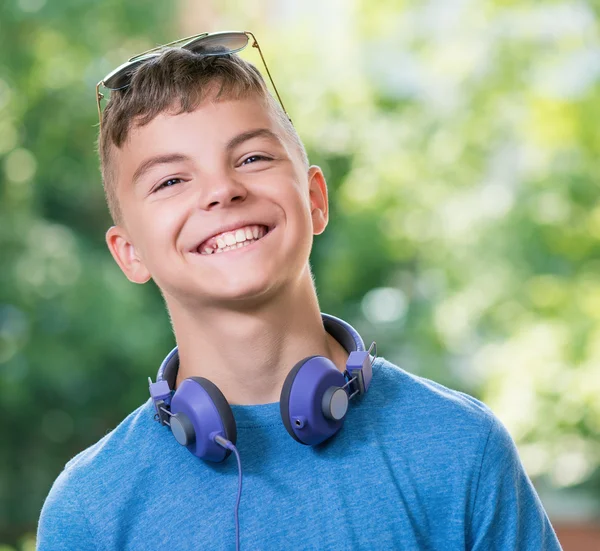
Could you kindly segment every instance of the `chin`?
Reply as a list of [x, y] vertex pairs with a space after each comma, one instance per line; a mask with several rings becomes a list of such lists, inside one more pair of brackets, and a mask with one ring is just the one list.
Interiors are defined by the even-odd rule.
[[264, 276], [263, 278], [253, 278], [250, 280], [242, 275], [242, 278], [235, 278], [235, 281], [220, 281], [218, 287], [218, 292], [215, 293], [215, 286], [211, 290], [205, 289], [203, 295], [210, 302], [216, 305], [224, 306], [229, 305], [236, 307], [258, 305], [270, 300], [281, 286]]

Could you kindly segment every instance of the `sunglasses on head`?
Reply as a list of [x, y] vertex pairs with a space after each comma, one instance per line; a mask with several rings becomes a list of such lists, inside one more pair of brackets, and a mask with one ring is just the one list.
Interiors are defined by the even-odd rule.
[[257, 48], [269, 79], [284, 113], [287, 113], [274, 83], [259, 45], [253, 34], [248, 31], [225, 31], [227, 32], [204, 33], [184, 38], [150, 49], [130, 58], [124, 63], [105, 76], [96, 86], [96, 95], [98, 112], [101, 130], [102, 121], [101, 100], [105, 97], [100, 91], [100, 87], [113, 91], [125, 89], [130, 85], [132, 78], [138, 68], [147, 61], [159, 56], [166, 47], [177, 47], [185, 49], [199, 55], [208, 56], [215, 56], [232, 54], [243, 50], [248, 44], [250, 38], [252, 38], [252, 47]]

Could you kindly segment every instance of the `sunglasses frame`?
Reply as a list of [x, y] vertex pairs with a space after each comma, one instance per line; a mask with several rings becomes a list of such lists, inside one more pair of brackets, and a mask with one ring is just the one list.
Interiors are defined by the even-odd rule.
[[[100, 133], [102, 128], [102, 119], [101, 100], [105, 97], [100, 91], [100, 86], [112, 91], [121, 90], [129, 86], [129, 84], [116, 88], [106, 87], [105, 82], [122, 70], [133, 64], [145, 61], [157, 57], [164, 49], [183, 42], [180, 48], [184, 48], [192, 42], [205, 38], [234, 33], [247, 36], [247, 43], [242, 47], [224, 54], [220, 53], [216, 54], [201, 54], [206, 56], [228, 55], [245, 49], [252, 38], [252, 47], [257, 49], [271, 84], [274, 90], [281, 107], [291, 123], [291, 119], [285, 108], [270, 72], [258, 42], [253, 33], [249, 31], [223, 31], [212, 33], [202, 33], [179, 39], [145, 51], [130, 58], [124, 63], [109, 73], [100, 81], [96, 84], [96, 97], [99, 120]], [[146, 55], [147, 59], [142, 59]]]

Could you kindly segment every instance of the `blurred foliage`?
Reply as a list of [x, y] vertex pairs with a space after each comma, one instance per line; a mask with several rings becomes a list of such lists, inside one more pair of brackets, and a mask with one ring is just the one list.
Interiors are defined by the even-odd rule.
[[97, 80], [132, 54], [179, 36], [207, 30], [252, 29], [258, 37], [286, 105], [314, 163], [323, 166], [330, 187], [331, 221], [327, 232], [316, 239], [312, 260], [322, 309], [353, 321], [367, 339], [376, 338], [380, 353], [410, 371], [483, 398], [509, 427], [531, 476], [556, 488], [580, 488], [597, 503], [600, 499], [600, 211], [598, 176], [600, 172], [600, 70], [599, 3], [513, 0], [305, 2], [280, 1], [160, 3], [70, 0], [4, 0], [0, 5], [0, 407], [0, 542], [30, 548], [31, 540], [18, 541], [23, 533], [34, 533], [39, 510], [53, 480], [70, 457], [99, 439], [147, 397], [147, 381], [174, 342], [162, 301], [153, 285], [135, 286], [125, 280], [105, 248], [104, 233], [110, 223], [97, 170], [94, 89]]

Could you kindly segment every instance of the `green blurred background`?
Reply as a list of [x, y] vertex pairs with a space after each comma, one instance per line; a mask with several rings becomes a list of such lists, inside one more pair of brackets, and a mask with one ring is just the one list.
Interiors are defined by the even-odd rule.
[[[312, 260], [323, 310], [351, 320], [368, 339], [376, 339], [381, 354], [408, 370], [484, 399], [507, 426], [556, 526], [592, 526], [600, 515], [600, 50], [599, 1], [453, 0], [410, 1], [392, 0], [287, 0], [146, 2], [139, 0], [1, 0], [0, 7], [0, 540], [0, 549], [31, 549], [42, 502], [66, 461], [104, 435], [148, 397], [147, 381], [174, 343], [162, 301], [154, 285], [136, 286], [126, 280], [106, 249], [103, 236], [110, 223], [103, 196], [95, 148], [97, 116], [94, 98], [95, 82], [129, 56], [169, 40], [204, 31], [250, 29], [257, 35], [284, 102], [315, 164], [322, 166], [330, 184], [331, 222], [327, 232], [316, 239]], [[242, 54], [263, 70], [255, 51]]]

